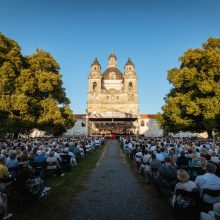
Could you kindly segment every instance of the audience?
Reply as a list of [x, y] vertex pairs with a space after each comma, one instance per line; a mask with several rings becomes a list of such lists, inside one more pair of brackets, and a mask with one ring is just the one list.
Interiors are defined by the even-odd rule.
[[168, 157], [165, 160], [165, 164], [158, 169], [157, 176], [154, 177], [154, 181], [156, 190], [156, 194], [159, 196], [161, 196], [162, 190], [163, 188], [168, 189], [174, 189], [174, 187], [176, 183], [176, 174], [177, 170], [176, 166], [172, 164], [172, 159]]
[[8, 213], [8, 199], [6, 193], [6, 184], [9, 180], [9, 172], [7, 167], [5, 166], [6, 158], [4, 155], [0, 155], [0, 219], [7, 219], [13, 216], [13, 214], [12, 213]]
[[208, 163], [206, 166], [206, 173], [203, 175], [201, 175], [197, 176], [195, 182], [199, 188], [200, 194], [204, 202], [209, 204], [213, 204], [219, 202], [220, 202], [220, 196], [216, 197], [213, 197], [204, 193], [203, 192], [204, 189], [213, 190], [220, 190], [220, 178], [215, 175], [216, 169], [217, 169], [216, 165], [212, 164], [213, 163]]
[[220, 220], [220, 202], [216, 203], [213, 205], [213, 211], [209, 211], [208, 213], [202, 212], [201, 211], [200, 216], [201, 220]]
[[180, 207], [184, 207], [185, 208], [190, 206], [193, 201], [189, 199], [186, 199], [180, 194], [176, 196], [176, 193], [178, 189], [190, 192], [199, 190], [198, 189], [198, 186], [194, 183], [196, 182], [191, 181], [190, 178], [189, 174], [184, 170], [183, 169], [179, 169], [177, 172], [177, 180], [179, 181], [176, 185], [175, 187], [174, 194], [172, 201], [173, 204], [172, 205], [176, 204]]
[[45, 151], [39, 150], [38, 149], [36, 156], [34, 156], [34, 162], [37, 163], [45, 163], [47, 159], [47, 157], [45, 155]]
[[[25, 195], [36, 196], [40, 198], [46, 195], [50, 187], [45, 187], [45, 183], [44, 179], [46, 176], [41, 174], [49, 174], [54, 169], [55, 173], [60, 176], [65, 175], [62, 171], [62, 156], [66, 155], [70, 156], [70, 166], [77, 166], [78, 160], [85, 158], [85, 143], [89, 143], [90, 148], [89, 152], [101, 147], [101, 145], [106, 139], [102, 137], [95, 138], [90, 136], [89, 138], [83, 137], [78, 138], [68, 138], [64, 139], [54, 138], [19, 139], [13, 140], [0, 140], [0, 212], [0, 219], [6, 219], [11, 218], [12, 214], [7, 212], [7, 194], [14, 195], [14, 193], [10, 193], [11, 188], [5, 189], [8, 183], [13, 180], [16, 184], [14, 184], [17, 192], [21, 197]], [[44, 172], [39, 172], [38, 169], [42, 169]], [[46, 164], [43, 166], [38, 166], [42, 164]]]
[[[138, 167], [139, 173], [143, 173], [146, 183], [152, 182], [155, 185], [156, 195], [161, 196], [164, 189], [174, 193], [179, 189], [190, 192], [199, 191], [202, 202], [213, 205], [213, 211], [208, 213], [201, 213], [201, 219], [220, 219], [220, 196], [213, 197], [205, 193], [203, 193], [204, 189], [215, 190], [220, 190], [220, 142], [216, 141], [197, 138], [181, 138], [159, 137], [149, 138], [129, 136], [120, 137], [121, 144], [126, 154], [134, 161], [134, 165]], [[33, 163], [43, 164], [47, 164], [47, 170], [55, 169], [57, 175], [61, 176], [64, 174], [62, 170], [62, 159], [63, 155], [69, 155], [71, 166], [77, 166], [77, 163], [90, 152], [100, 147], [100, 145], [105, 139], [101, 137], [97, 138], [92, 137], [88, 138], [82, 138], [68, 138], [64, 139], [54, 138], [32, 139], [23, 139], [0, 141], [0, 174], [1, 186], [4, 185], [2, 180], [10, 177], [10, 175], [17, 177], [17, 182], [19, 178], [18, 174], [24, 177], [24, 182], [31, 178], [30, 171], [35, 169]], [[177, 197], [174, 202], [183, 207], [187, 207], [189, 201], [184, 201], [182, 197]], [[201, 171], [207, 171], [201, 176]], [[5, 213], [7, 217], [7, 207]]]
[[189, 166], [190, 159], [189, 158], [185, 156], [185, 151], [181, 151], [180, 154], [179, 158], [178, 156], [177, 159], [176, 164], [178, 168], [179, 166], [179, 168], [183, 166]]
[[[152, 182], [155, 187], [156, 193], [160, 197], [164, 189], [175, 195], [172, 201], [180, 207], [184, 208], [189, 207], [192, 205], [193, 194], [201, 203], [198, 208], [207, 212], [211, 210], [210, 207], [213, 207], [213, 211], [208, 213], [201, 213], [201, 219], [220, 219], [220, 209], [219, 211], [220, 203], [220, 142], [216, 140], [211, 140], [199, 138], [184, 138], [162, 137], [146, 137], [124, 136], [125, 137], [120, 137], [121, 145], [127, 154], [131, 155], [138, 150], [136, 149], [140, 146], [142, 150], [143, 154], [139, 170], [140, 174], [144, 173], [145, 182], [148, 183]], [[187, 192], [185, 196], [192, 192], [190, 199], [182, 197], [181, 192], [185, 192]], [[208, 190], [215, 190], [216, 194], [210, 194]], [[199, 205], [195, 202], [194, 200], [194, 205]], [[178, 192], [176, 197], [175, 192]]]
[[161, 161], [157, 159], [155, 154], [152, 154], [151, 158], [151, 162], [150, 160], [149, 165], [146, 166], [144, 170], [144, 175], [146, 184], [147, 183], [151, 182], [149, 181], [150, 177], [156, 176], [158, 170], [161, 166], [162, 165]]
[[0, 179], [4, 180], [5, 179], [9, 178], [9, 173], [8, 169], [5, 165], [6, 159], [7, 159], [4, 155], [0, 155]]

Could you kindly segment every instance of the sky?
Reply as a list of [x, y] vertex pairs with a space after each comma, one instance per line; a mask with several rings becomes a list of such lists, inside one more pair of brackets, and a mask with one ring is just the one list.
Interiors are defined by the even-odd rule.
[[29, 55], [35, 52], [37, 47], [50, 52], [60, 65], [60, 71], [63, 77], [63, 85], [66, 90], [67, 97], [71, 100], [71, 108], [75, 114], [85, 114], [87, 106], [88, 76], [92, 61], [97, 57], [104, 71], [107, 67], [108, 57], [112, 51], [116, 54], [118, 61], [118, 67], [123, 72], [126, 61], [130, 57], [135, 65], [138, 79], [139, 112], [147, 114], [154, 114], [161, 111], [161, 107], [164, 103], [164, 97], [172, 87], [167, 80], [167, 71], [180, 65], [178, 58], [190, 48], [198, 48], [210, 37], [220, 37], [220, 0], [214, 0], [94, 0], [0, 0], [0, 32], [18, 42], [22, 49], [23, 55]]

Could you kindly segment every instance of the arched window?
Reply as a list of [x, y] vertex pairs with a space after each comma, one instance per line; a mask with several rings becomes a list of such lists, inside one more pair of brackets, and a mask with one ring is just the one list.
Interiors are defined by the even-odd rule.
[[129, 82], [129, 89], [128, 87], [129, 91], [131, 91], [133, 90], [133, 86], [132, 82]]
[[97, 83], [95, 82], [93, 82], [93, 91], [95, 92], [97, 89]]
[[145, 124], [143, 120], [141, 122], [141, 126], [144, 126]]

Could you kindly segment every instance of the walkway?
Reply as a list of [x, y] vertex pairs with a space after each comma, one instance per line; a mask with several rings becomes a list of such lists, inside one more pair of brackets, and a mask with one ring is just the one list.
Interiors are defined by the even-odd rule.
[[119, 142], [115, 140], [108, 140], [106, 151], [104, 154], [96, 169], [90, 174], [86, 187], [88, 190], [75, 200], [71, 208], [69, 220], [123, 220], [147, 220], [162, 219], [154, 212], [156, 212], [149, 204], [149, 200], [146, 194], [136, 180], [128, 166], [119, 146]]

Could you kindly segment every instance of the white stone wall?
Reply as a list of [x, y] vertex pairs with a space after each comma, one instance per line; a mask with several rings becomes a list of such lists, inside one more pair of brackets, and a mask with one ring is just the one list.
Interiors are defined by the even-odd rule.
[[[158, 137], [163, 136], [163, 130], [159, 128], [158, 124], [155, 118], [151, 119], [153, 118], [141, 119], [141, 117], [138, 121], [139, 125], [139, 134], [142, 135], [146, 136], [147, 137]], [[141, 122], [144, 121], [144, 126], [141, 126]]]
[[[66, 136], [83, 136], [87, 135], [87, 127], [88, 125], [86, 123], [86, 119], [77, 119], [75, 123], [73, 128], [67, 130], [67, 132], [63, 135]], [[83, 128], [82, 123], [86, 124], [85, 125]]]
[[113, 89], [119, 90], [123, 89], [123, 85], [122, 80], [103, 80], [103, 86], [106, 90]]

